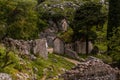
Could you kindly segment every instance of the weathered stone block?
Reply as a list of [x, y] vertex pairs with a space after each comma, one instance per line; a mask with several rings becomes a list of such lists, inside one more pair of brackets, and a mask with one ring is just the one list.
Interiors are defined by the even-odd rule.
[[48, 54], [47, 49], [47, 43], [46, 39], [36, 39], [33, 43], [34, 45], [33, 49], [33, 53], [36, 55], [43, 56], [41, 57], [47, 58]]
[[63, 54], [64, 54], [64, 50], [65, 46], [64, 48], [64, 43], [61, 39], [57, 37], [57, 38], [54, 39], [54, 43], [53, 50], [54, 53]]
[[75, 59], [79, 59], [79, 58], [78, 54], [74, 51], [70, 49], [65, 49], [65, 54], [70, 57]]
[[[86, 42], [84, 42], [76, 41], [75, 46], [76, 44], [75, 48], [76, 46], [75, 50], [78, 54], [79, 53], [85, 54], [86, 52]], [[88, 49], [88, 53], [92, 53], [91, 52], [93, 49], [93, 45], [90, 40], [88, 43], [89, 44]]]

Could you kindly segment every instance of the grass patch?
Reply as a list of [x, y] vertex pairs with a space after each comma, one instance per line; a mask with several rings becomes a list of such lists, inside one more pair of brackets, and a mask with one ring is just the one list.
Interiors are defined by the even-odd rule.
[[[29, 75], [30, 78], [27, 80], [32, 79], [33, 74], [35, 74], [37, 78], [37, 80], [42, 80], [40, 79], [44, 77], [42, 76], [46, 76], [46, 79], [50, 79], [53, 80], [52, 78], [56, 76], [57, 76], [62, 73], [66, 70], [68, 70], [72, 68], [74, 66], [76, 66], [74, 64], [66, 60], [61, 56], [54, 54], [50, 54], [48, 55], [48, 59], [45, 59], [41, 57], [39, 57], [35, 60], [31, 60], [28, 58], [20, 57], [18, 54], [11, 51], [10, 50], [8, 57], [9, 61], [8, 59], [9, 62], [13, 62], [12, 64], [7, 66], [4, 68], [0, 68], [0, 72], [6, 73], [11, 75], [13, 79], [13, 80], [17, 80], [18, 79], [17, 74], [21, 73], [25, 74], [24, 73]], [[0, 55], [1, 53], [0, 60], [0, 65], [4, 65], [5, 61], [6, 61], [6, 57], [4, 57], [6, 53], [6, 49], [5, 48], [0, 46]]]
[[59, 74], [63, 73], [63, 69], [66, 70], [70, 69], [75, 65], [73, 63], [69, 62], [64, 59], [62, 59], [64, 58], [55, 54], [50, 54], [49, 53], [48, 58], [47, 60], [42, 58], [38, 58], [38, 59], [32, 62], [32, 66], [33, 64], [35, 68], [36, 67], [38, 70], [37, 75], [38, 73], [39, 78], [42, 78], [42, 76], [47, 75], [47, 78], [51, 78], [58, 75]]

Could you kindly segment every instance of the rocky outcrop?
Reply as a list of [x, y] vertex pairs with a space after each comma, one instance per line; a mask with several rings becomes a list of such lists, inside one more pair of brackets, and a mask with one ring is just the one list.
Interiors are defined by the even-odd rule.
[[[3, 40], [3, 44], [4, 43], [6, 47], [8, 47], [14, 51], [16, 51], [17, 50], [19, 54], [23, 56], [27, 55], [31, 57], [29, 58], [35, 59], [36, 54], [37, 56], [41, 56], [45, 58], [47, 58], [47, 53], [48, 55], [47, 48], [47, 44], [46, 39], [40, 39], [28, 41], [22, 40], [16, 40], [11, 38], [7, 38]], [[30, 54], [31, 53], [33, 54]]]
[[117, 69], [113, 69], [110, 65], [103, 63], [104, 62], [99, 59], [93, 57], [89, 57], [85, 62], [82, 62], [75, 67], [70, 70], [65, 72], [62, 76], [64, 79], [65, 80], [118, 80], [119, 76], [120, 76], [119, 74], [119, 70]]
[[12, 80], [11, 76], [8, 74], [4, 73], [0, 73], [0, 80]]

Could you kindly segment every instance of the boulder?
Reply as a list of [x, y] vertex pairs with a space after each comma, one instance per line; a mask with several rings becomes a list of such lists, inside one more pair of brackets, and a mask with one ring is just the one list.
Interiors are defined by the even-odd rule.
[[79, 58], [78, 54], [74, 51], [70, 49], [65, 49], [65, 54], [70, 57], [75, 59], [79, 59]]
[[8, 74], [4, 73], [0, 73], [0, 80], [12, 80], [11, 76]]

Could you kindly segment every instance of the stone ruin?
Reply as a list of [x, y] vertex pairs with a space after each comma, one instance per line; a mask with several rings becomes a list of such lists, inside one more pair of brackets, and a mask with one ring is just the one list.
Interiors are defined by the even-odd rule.
[[[70, 49], [76, 52], [77, 53], [86, 54], [86, 42], [84, 41], [85, 42], [81, 41], [77, 41], [73, 43], [69, 43], [64, 46], [68, 49]], [[89, 41], [88, 44], [89, 44], [88, 49], [88, 53], [91, 53], [94, 48], [93, 45], [91, 41]]]
[[68, 30], [68, 26], [69, 26], [66, 19], [62, 18], [64, 19], [59, 19], [57, 20], [59, 21], [55, 22], [52, 20], [47, 21], [49, 22], [49, 27], [40, 33], [39, 36], [41, 38], [46, 38], [47, 42], [49, 47], [53, 47], [53, 40], [57, 37], [57, 33], [60, 32], [64, 32]]
[[14, 51], [16, 51], [22, 56], [28, 55], [32, 57], [33, 58], [35, 58], [35, 56], [40, 56], [44, 58], [47, 58], [48, 53], [47, 50], [47, 43], [46, 39], [38, 39], [29, 41], [21, 40], [17, 40], [10, 38], [6, 38], [3, 40], [3, 44], [7, 47]]
[[57, 37], [54, 39], [54, 41], [53, 52], [59, 54], [64, 54], [65, 52], [65, 46], [64, 48], [65, 44], [64, 41]]
[[36, 55], [41, 56], [45, 58], [47, 58], [48, 55], [47, 48], [48, 47], [46, 39], [36, 39], [36, 41], [35, 39], [33, 43], [34, 43], [33, 49], [33, 53]]
[[68, 71], [67, 71], [63, 74], [60, 76], [65, 80], [119, 80], [120, 78], [120, 73], [119, 69], [113, 69], [110, 65], [106, 64], [101, 60], [93, 57], [89, 57], [85, 62], [82, 62], [75, 67]]
[[[78, 53], [86, 54], [86, 42], [84, 41], [76, 41], [75, 44], [75, 51]], [[93, 49], [93, 45], [91, 41], [89, 41], [88, 44], [89, 44], [88, 49], [88, 54], [89, 52], [90, 54]]]
[[67, 47], [69, 46], [65, 44], [65, 43], [61, 38], [57, 37], [56, 37], [53, 42], [54, 42], [53, 51], [55, 53], [61, 55], [66, 54], [64, 55], [71, 57], [69, 58], [79, 59], [79, 57], [77, 53], [73, 50], [70, 48]]
[[[53, 52], [59, 54], [64, 54], [72, 58], [77, 59], [79, 58], [78, 53], [85, 54], [86, 54], [86, 42], [77, 41], [73, 43], [67, 43], [67, 44], [63, 41], [65, 40], [60, 39], [62, 38], [56, 37], [53, 41]], [[94, 49], [93, 45], [91, 41], [89, 41], [89, 47], [88, 52], [91, 53], [91, 52], [94, 53], [92, 52], [96, 53], [99, 51], [94, 50]]]

